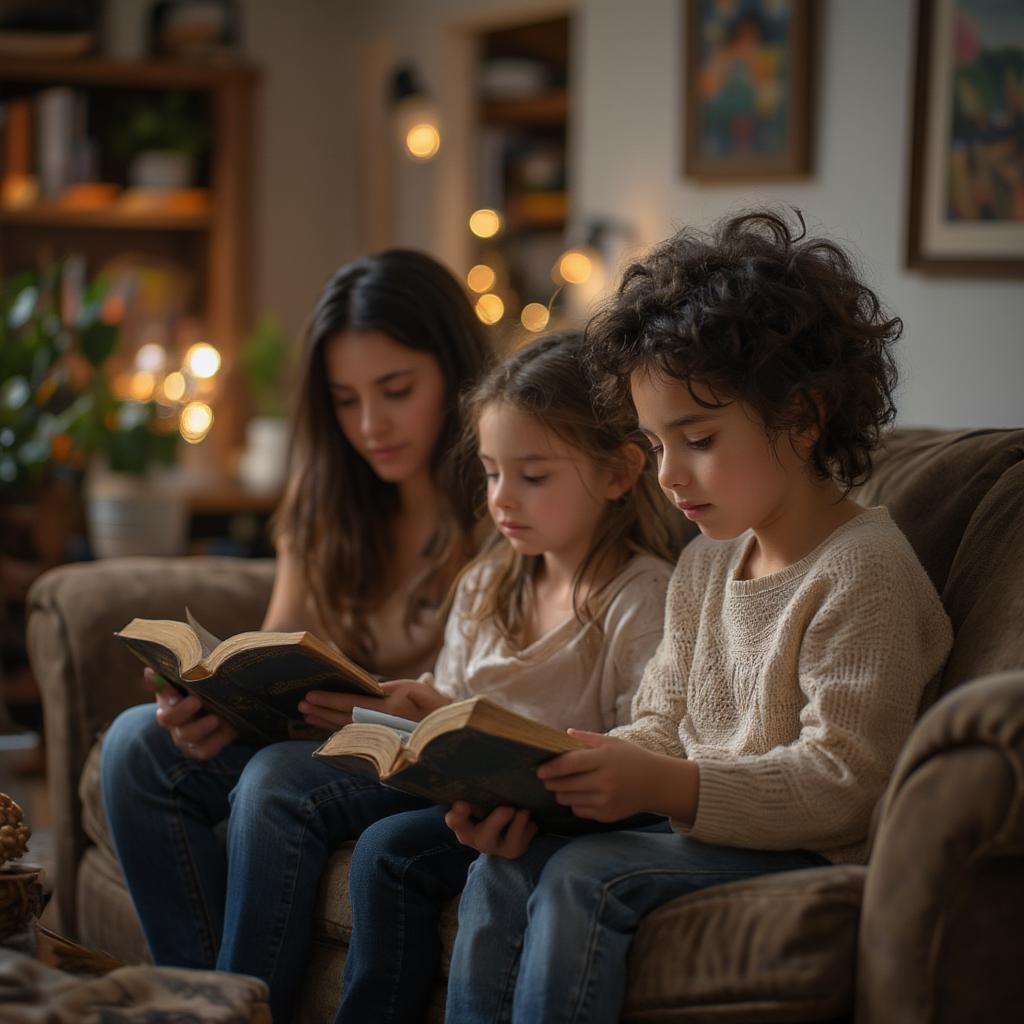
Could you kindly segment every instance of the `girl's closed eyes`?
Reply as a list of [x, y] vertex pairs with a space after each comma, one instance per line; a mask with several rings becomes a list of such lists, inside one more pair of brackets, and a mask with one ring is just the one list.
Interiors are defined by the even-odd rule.
[[715, 435], [709, 435], [703, 438], [687, 440], [687, 445], [690, 449], [698, 451], [704, 451], [711, 448]]
[[[415, 387], [411, 384], [401, 389], [394, 391], [383, 391], [383, 396], [388, 399], [395, 400], [400, 400], [411, 396]], [[356, 396], [349, 397], [340, 397], [335, 400], [335, 404], [336, 408], [343, 409], [354, 407], [361, 400]]]

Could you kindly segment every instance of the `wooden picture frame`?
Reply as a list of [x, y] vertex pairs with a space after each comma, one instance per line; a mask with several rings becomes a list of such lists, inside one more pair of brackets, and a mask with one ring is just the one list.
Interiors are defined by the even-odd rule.
[[1016, 102], [1009, 94], [1024, 69], [1024, 6], [1016, 0], [919, 0], [918, 7], [906, 260], [909, 267], [929, 274], [1001, 277], [1024, 276], [1024, 116], [1011, 116]]
[[684, 171], [687, 176], [710, 182], [741, 180], [804, 178], [812, 171], [812, 99], [814, 52], [814, 0], [686, 0], [685, 119]]

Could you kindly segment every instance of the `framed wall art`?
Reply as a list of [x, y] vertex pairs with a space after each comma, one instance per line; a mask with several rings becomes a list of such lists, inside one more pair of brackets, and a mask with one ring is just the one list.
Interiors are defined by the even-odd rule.
[[814, 33], [812, 0], [688, 0], [686, 5], [685, 122], [685, 173], [706, 181], [803, 177], [811, 172], [812, 130], [811, 100]]
[[1024, 4], [1018, 0], [919, 0], [907, 246], [907, 265], [928, 273], [1024, 276]]

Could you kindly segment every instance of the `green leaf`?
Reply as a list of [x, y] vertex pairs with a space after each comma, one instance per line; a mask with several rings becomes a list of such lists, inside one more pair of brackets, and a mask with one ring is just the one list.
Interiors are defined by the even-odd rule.
[[0, 406], [13, 411], [23, 408], [30, 398], [31, 390], [28, 380], [22, 376], [16, 376], [4, 381], [0, 388]]
[[119, 338], [119, 331], [117, 326], [97, 321], [81, 330], [81, 348], [84, 355], [94, 367], [99, 368], [116, 349]]
[[7, 316], [7, 322], [12, 329], [19, 329], [27, 323], [35, 310], [40, 291], [33, 284], [22, 289], [13, 302]]

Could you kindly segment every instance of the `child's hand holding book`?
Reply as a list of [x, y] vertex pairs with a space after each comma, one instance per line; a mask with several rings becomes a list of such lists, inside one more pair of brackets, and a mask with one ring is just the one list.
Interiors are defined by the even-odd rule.
[[525, 853], [538, 830], [538, 826], [531, 818], [529, 811], [506, 806], [496, 808], [481, 820], [473, 815], [471, 805], [465, 801], [456, 801], [445, 815], [445, 822], [452, 830], [461, 844], [473, 848], [479, 852], [516, 860]]
[[441, 694], [429, 683], [423, 680], [396, 680], [380, 684], [385, 693], [385, 697], [374, 697], [362, 694], [346, 694], [312, 690], [298, 703], [298, 709], [307, 724], [314, 727], [334, 731], [352, 723], [352, 712], [354, 707], [368, 708], [381, 713], [418, 722], [432, 711], [449, 703], [449, 699]]
[[[569, 807], [577, 817], [604, 823], [614, 823], [648, 813], [692, 823], [696, 814], [699, 774], [698, 765], [685, 759], [657, 753], [624, 739], [570, 728], [567, 733], [588, 748], [564, 753], [538, 766], [537, 776], [560, 805]], [[507, 806], [497, 807], [482, 819], [475, 818], [469, 804], [462, 800], [452, 805], [444, 819], [462, 844], [482, 852], [515, 860], [524, 854], [538, 829], [527, 811]]]
[[569, 728], [568, 734], [586, 745], [588, 749], [569, 752], [540, 766], [537, 773], [547, 789], [554, 794], [559, 804], [570, 807], [577, 816], [605, 823], [622, 820], [646, 812], [691, 822], [696, 814], [697, 784], [697, 765], [684, 759], [656, 753], [626, 739]]

